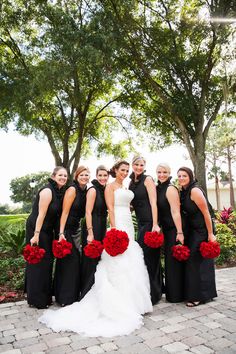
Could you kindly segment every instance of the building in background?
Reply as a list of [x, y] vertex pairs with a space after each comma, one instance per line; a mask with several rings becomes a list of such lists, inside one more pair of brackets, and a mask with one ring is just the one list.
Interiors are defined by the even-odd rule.
[[[222, 210], [225, 206], [225, 208], [229, 208], [231, 206], [230, 203], [230, 193], [229, 184], [228, 182], [226, 183], [219, 183], [220, 197], [220, 210]], [[208, 182], [207, 187], [208, 198], [210, 202], [214, 209], [217, 209], [216, 196], [215, 187], [215, 183], [213, 182]], [[236, 195], [236, 183], [233, 184], [234, 188], [234, 195]]]

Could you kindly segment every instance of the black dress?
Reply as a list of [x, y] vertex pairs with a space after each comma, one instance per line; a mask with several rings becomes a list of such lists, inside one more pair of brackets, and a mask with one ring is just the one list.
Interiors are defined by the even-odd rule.
[[184, 301], [184, 263], [176, 260], [172, 255], [171, 249], [176, 243], [176, 236], [177, 231], [172, 217], [169, 203], [166, 194], [167, 190], [169, 186], [174, 186], [170, 183], [171, 177], [166, 182], [162, 183], [158, 182], [157, 189], [158, 219], [164, 235], [164, 244], [165, 266], [165, 286], [166, 300], [173, 303], [180, 302]]
[[62, 305], [67, 305], [79, 300], [80, 288], [80, 250], [76, 247], [76, 243], [73, 236], [78, 232], [79, 224], [81, 219], [85, 214], [86, 195], [87, 189], [81, 189], [78, 182], [74, 181], [71, 187], [75, 188], [76, 195], [74, 200], [71, 206], [70, 210], [65, 227], [64, 233], [67, 241], [72, 243], [72, 253], [61, 259], [57, 259], [56, 264], [54, 282], [54, 291], [56, 302]]
[[148, 193], [144, 183], [147, 176], [142, 174], [137, 182], [134, 181], [134, 175], [132, 172], [131, 176], [131, 181], [129, 187], [129, 189], [133, 191], [134, 194], [134, 198], [131, 203], [135, 211], [136, 216], [138, 223], [138, 234], [137, 241], [143, 250], [145, 263], [147, 267], [148, 272], [150, 281], [151, 299], [153, 305], [157, 303], [160, 299], [162, 295], [162, 278], [160, 258], [160, 248], [156, 249], [146, 246], [144, 242], [144, 236], [147, 231], [151, 231], [153, 225], [151, 205], [150, 205]]
[[45, 249], [46, 252], [44, 257], [40, 263], [36, 264], [26, 264], [25, 283], [25, 291], [27, 294], [27, 303], [38, 308], [45, 308], [52, 303], [52, 283], [53, 261], [54, 259], [52, 251], [52, 242], [56, 233], [61, 213], [62, 203], [65, 188], [58, 189], [57, 184], [53, 179], [49, 179], [49, 184], [42, 188], [38, 193], [34, 202], [31, 214], [29, 216], [26, 223], [26, 243], [29, 243], [34, 234], [36, 222], [39, 210], [38, 208], [39, 204], [39, 194], [43, 189], [48, 188], [52, 191], [52, 199], [49, 205], [39, 236], [39, 246]]
[[181, 207], [184, 219], [184, 232], [186, 239], [185, 243], [189, 247], [191, 252], [190, 257], [186, 262], [185, 267], [185, 299], [188, 301], [207, 301], [217, 296], [215, 281], [214, 259], [206, 259], [202, 257], [199, 248], [201, 241], [208, 241], [208, 233], [203, 215], [198, 207], [190, 197], [192, 188], [197, 186], [196, 182], [192, 182], [186, 190], [181, 191]]
[[[94, 188], [96, 191], [96, 196], [94, 206], [92, 212], [92, 223], [94, 238], [95, 240], [102, 241], [106, 233], [107, 223], [107, 207], [105, 202], [104, 191], [105, 187], [100, 184], [96, 179], [91, 182], [93, 186], [89, 188]], [[82, 267], [81, 288], [81, 298], [83, 298], [90, 289], [94, 283], [94, 276], [98, 262], [99, 262], [100, 258], [94, 259], [85, 256], [83, 251], [82, 256], [82, 264], [81, 269]], [[88, 234], [86, 230], [83, 230], [82, 237], [82, 247], [84, 248], [87, 244], [87, 238]]]

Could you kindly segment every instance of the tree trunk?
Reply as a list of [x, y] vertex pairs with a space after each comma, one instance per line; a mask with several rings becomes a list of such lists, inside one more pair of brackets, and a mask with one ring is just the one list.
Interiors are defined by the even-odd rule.
[[232, 173], [231, 162], [230, 149], [231, 148], [227, 147], [227, 152], [228, 168], [229, 177], [230, 193], [230, 204], [233, 209], [235, 209], [235, 200], [234, 195], [233, 180]]
[[198, 153], [196, 153], [195, 158], [193, 162], [194, 166], [194, 173], [197, 180], [199, 184], [205, 191], [207, 194], [207, 188], [205, 170], [205, 156], [204, 151], [202, 151], [202, 155]]
[[216, 198], [217, 210], [219, 211], [221, 208], [220, 195], [219, 180], [217, 173], [216, 172], [215, 179], [215, 190]]
[[203, 134], [197, 134], [197, 137], [194, 139], [193, 144], [194, 142], [194, 147], [191, 151], [191, 158], [194, 168], [194, 173], [197, 180], [200, 186], [205, 190], [206, 194], [207, 194], [206, 174], [205, 165], [206, 160], [205, 151], [205, 143], [206, 143], [204, 139]]

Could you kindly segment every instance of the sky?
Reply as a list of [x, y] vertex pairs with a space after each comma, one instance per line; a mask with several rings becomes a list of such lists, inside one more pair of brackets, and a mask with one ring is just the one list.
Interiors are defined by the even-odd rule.
[[[7, 204], [14, 205], [10, 198], [11, 192], [9, 186], [11, 180], [17, 177], [21, 177], [31, 173], [36, 173], [40, 171], [52, 171], [54, 167], [54, 159], [51, 153], [49, 145], [46, 141], [39, 141], [33, 136], [25, 137], [10, 129], [9, 132], [0, 131], [0, 161], [1, 167], [0, 200], [0, 204], [9, 203]], [[162, 162], [166, 162], [171, 166], [173, 178], [176, 178], [176, 173], [178, 168], [183, 165], [192, 167], [191, 161], [186, 159], [188, 155], [186, 148], [179, 145], [173, 145], [173, 146], [151, 153], [149, 151], [145, 146], [142, 149], [142, 155], [147, 159], [146, 173], [156, 177], [155, 169], [158, 163]], [[109, 169], [115, 161], [112, 157], [104, 157], [98, 160], [95, 155], [87, 160], [81, 160], [80, 163], [88, 166], [91, 171], [91, 179], [95, 177], [95, 169], [100, 163], [105, 164]], [[128, 161], [132, 161], [133, 153], [127, 158]]]

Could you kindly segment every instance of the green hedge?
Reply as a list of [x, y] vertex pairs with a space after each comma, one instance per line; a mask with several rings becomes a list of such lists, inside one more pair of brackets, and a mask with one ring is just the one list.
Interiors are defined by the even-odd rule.
[[221, 249], [221, 253], [219, 257], [216, 260], [216, 264], [219, 265], [232, 261], [236, 261], [236, 237], [233, 233], [231, 229], [225, 224], [218, 223], [217, 225], [216, 223], [217, 236], [217, 240], [220, 244]]

